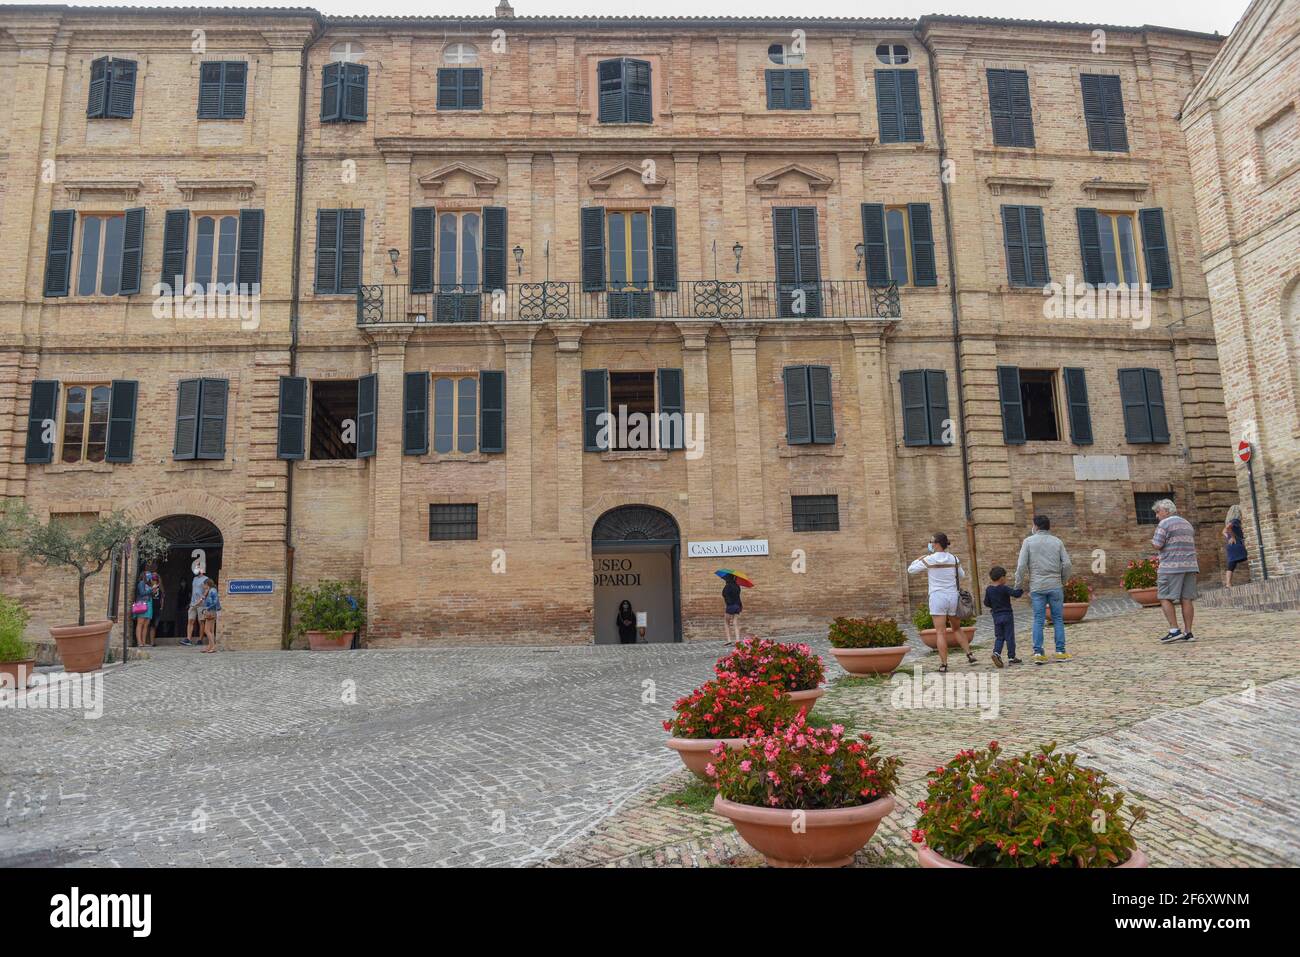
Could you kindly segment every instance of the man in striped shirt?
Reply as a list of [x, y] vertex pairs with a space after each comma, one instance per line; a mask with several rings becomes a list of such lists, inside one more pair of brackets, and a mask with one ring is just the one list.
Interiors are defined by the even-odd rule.
[[[1194, 601], [1198, 597], [1197, 586], [1198, 565], [1194, 528], [1187, 520], [1177, 515], [1175, 503], [1167, 498], [1154, 503], [1153, 511], [1159, 521], [1152, 542], [1158, 553], [1157, 597], [1161, 602], [1169, 627], [1168, 633], [1160, 639], [1162, 643], [1195, 640], [1193, 633]], [[1183, 629], [1179, 629], [1175, 601], [1182, 605]]]

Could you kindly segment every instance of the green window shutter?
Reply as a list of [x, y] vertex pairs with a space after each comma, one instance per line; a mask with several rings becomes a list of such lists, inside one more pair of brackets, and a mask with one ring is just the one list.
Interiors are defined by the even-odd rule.
[[1121, 85], [1119, 76], [1082, 74], [1080, 78], [1085, 120], [1090, 150], [1124, 152], [1128, 150], [1126, 127]]
[[900, 372], [899, 378], [902, 410], [904, 445], [909, 447], [932, 445], [930, 433], [929, 417], [927, 405], [927, 378], [925, 370], [905, 370]]
[[1002, 69], [988, 69], [986, 73], [989, 93], [990, 112], [995, 144], [1003, 146], [1015, 145], [1011, 109], [1009, 71]]
[[220, 117], [230, 119], [243, 118], [245, 114], [247, 64], [240, 61], [223, 62]]
[[906, 142], [923, 142], [923, 134], [919, 90], [918, 72], [914, 70], [900, 70], [898, 80], [899, 110], [901, 121], [901, 141]]
[[653, 119], [651, 88], [651, 64], [646, 61], [631, 59], [624, 59], [624, 88], [626, 100], [626, 121], [632, 123], [651, 123]]
[[654, 289], [660, 291], [675, 291], [677, 287], [677, 242], [675, 208], [666, 206], [656, 206], [651, 209], [652, 218], [654, 277]]
[[349, 63], [343, 64], [341, 90], [341, 106], [340, 113], [341, 119], [351, 122], [365, 122], [367, 118], [368, 67], [362, 64]]
[[228, 381], [220, 378], [205, 378], [201, 380], [196, 458], [217, 460], [224, 459], [227, 416], [228, 388]]
[[1116, 76], [1104, 76], [1102, 80], [1101, 87], [1102, 101], [1108, 132], [1109, 150], [1121, 152], [1128, 150], [1125, 116], [1120, 78]]
[[913, 281], [916, 286], [937, 286], [937, 276], [930, 206], [926, 203], [912, 203], [907, 205], [911, 235], [913, 270]]
[[1076, 216], [1084, 273], [1084, 282], [1095, 285], [1104, 283], [1105, 277], [1101, 254], [1100, 241], [1097, 211], [1092, 208], [1076, 208]]
[[236, 283], [242, 286], [260, 286], [262, 263], [264, 212], [259, 209], [242, 209], [239, 215]]
[[1090, 150], [1109, 150], [1109, 137], [1102, 105], [1100, 82], [1102, 78], [1098, 75], [1082, 74], [1080, 80], [1085, 122]]
[[626, 121], [626, 110], [624, 62], [621, 58], [599, 61], [597, 74], [598, 88], [598, 123], [621, 123]]
[[507, 234], [508, 230], [507, 211], [506, 207], [485, 207], [483, 211], [482, 230], [483, 257], [482, 262], [484, 288], [488, 291], [505, 289], [507, 285]]
[[803, 315], [809, 318], [820, 317], [820, 272], [818, 232], [815, 207], [796, 207], [795, 228], [795, 237], [797, 245], [796, 256], [798, 268], [798, 280], [805, 293], [805, 309]]
[[377, 435], [377, 374], [373, 373], [359, 377], [358, 382], [358, 399], [356, 423], [356, 453], [358, 459], [376, 455]]
[[605, 265], [604, 224], [604, 207], [583, 207], [581, 211], [582, 285], [583, 291], [602, 291], [605, 287], [604, 273]]
[[482, 110], [482, 68], [463, 68], [460, 72], [460, 110]]
[[659, 448], [667, 450], [684, 449], [685, 422], [684, 417], [684, 396], [683, 373], [681, 369], [662, 368], [657, 370], [659, 398], [659, 411], [664, 417], [660, 419], [660, 429]]
[[308, 380], [304, 377], [280, 376], [279, 383], [277, 458], [287, 460], [299, 460], [306, 457], [306, 421]]
[[796, 239], [796, 209], [792, 207], [775, 207], [773, 211], [773, 227], [776, 279], [777, 283], [783, 285], [795, 285], [799, 280]]
[[160, 283], [172, 289], [174, 295], [184, 294], [185, 278], [188, 255], [188, 242], [190, 218], [190, 211], [186, 209], [166, 210], [164, 222], [162, 265]]
[[1162, 380], [1160, 372], [1154, 369], [1143, 369], [1146, 400], [1151, 427], [1151, 439], [1153, 443], [1164, 444], [1170, 441], [1166, 411], [1163, 395]]
[[119, 295], [131, 295], [140, 293], [145, 222], [145, 208], [133, 208], [125, 211], [124, 218], [123, 241], [119, 275]]
[[336, 122], [342, 120], [343, 90], [343, 64], [338, 62], [332, 62], [324, 65], [322, 69], [322, 82], [320, 118], [321, 122]]
[[437, 110], [452, 110], [460, 108], [460, 94], [459, 71], [454, 68], [439, 68], [437, 76]]
[[93, 60], [91, 66], [87, 111], [87, 118], [101, 118], [107, 116], [107, 111], [109, 88], [109, 57], [101, 57]]
[[786, 86], [784, 80], [784, 71], [772, 69], [766, 69], [765, 74], [767, 101], [767, 109], [772, 110], [787, 109], [787, 101]]
[[787, 445], [809, 444], [813, 441], [812, 419], [809, 390], [809, 378], [806, 366], [788, 366], [783, 369], [787, 428]]
[[787, 80], [787, 100], [790, 109], [805, 110], [811, 110], [811, 90], [810, 71], [805, 69], [790, 70]]
[[506, 390], [505, 371], [480, 370], [480, 434], [479, 449], [485, 453], [503, 453], [506, 449]]
[[1022, 207], [1029, 284], [1040, 288], [1050, 282], [1050, 277], [1042, 209], [1035, 206]]
[[835, 440], [831, 370], [829, 366], [813, 365], [807, 367], [808, 375], [808, 392], [811, 408], [812, 442], [818, 444], [833, 444]]
[[426, 371], [404, 373], [403, 392], [403, 455], [426, 455], [429, 450], [429, 408], [430, 374]]
[[1167, 237], [1162, 208], [1147, 208], [1141, 210], [1139, 214], [1148, 281], [1152, 289], [1169, 289], [1172, 285], [1172, 280]]
[[1023, 213], [1023, 206], [1002, 205], [1001, 211], [1008, 272], [1008, 281], [1011, 286], [1020, 287], [1029, 285], [1028, 276], [1028, 262]]
[[411, 209], [410, 241], [411, 247], [410, 284], [412, 293], [425, 293], [432, 292], [434, 287], [434, 259], [436, 223], [436, 210], [432, 207], [419, 207]]
[[137, 68], [136, 62], [131, 60], [112, 59], [107, 67], [108, 85], [105, 109], [102, 115], [112, 118], [131, 118], [133, 113]]
[[1029, 89], [1028, 75], [1026, 71], [1007, 70], [1012, 130], [1011, 145], [1019, 147], [1032, 148], [1036, 145], [1033, 126], [1032, 106]]
[[212, 119], [221, 118], [221, 107], [223, 63], [210, 61], [200, 63], [200, 74], [198, 108], [198, 119]]
[[950, 417], [946, 384], [946, 373], [941, 370], [925, 370], [926, 399], [928, 416], [929, 445], [945, 445], [944, 436], [946, 425]]
[[194, 460], [197, 456], [198, 423], [202, 379], [186, 379], [178, 382], [173, 454], [174, 460]]
[[884, 206], [880, 204], [863, 204], [861, 210], [867, 281], [870, 286], [884, 286], [890, 283], [884, 220]]
[[114, 380], [111, 384], [105, 457], [105, 461], [117, 463], [131, 463], [133, 456], [133, 444], [137, 404], [138, 382], [130, 380]]
[[1131, 444], [1147, 444], [1153, 441], [1151, 419], [1146, 396], [1146, 381], [1144, 369], [1120, 369], [1118, 373], [1121, 402], [1124, 420], [1126, 441]]
[[[28, 409], [27, 435], [24, 461], [29, 464], [47, 464], [53, 462], [55, 444], [54, 436], [58, 415], [58, 400], [60, 384], [57, 380], [37, 380], [32, 383]], [[46, 434], [51, 438], [45, 442]]]
[[583, 394], [583, 429], [584, 451], [604, 451], [609, 443], [599, 444], [601, 428], [601, 416], [608, 413], [608, 372], [604, 369], [583, 370], [582, 388]]
[[880, 144], [902, 142], [902, 120], [898, 86], [898, 74], [902, 71], [890, 70], [875, 70], [874, 75], [875, 80]]
[[1009, 445], [1025, 444], [1026, 434], [1018, 371], [1018, 367], [998, 365], [997, 370], [1000, 403], [1002, 411], [1004, 438], [1005, 443]]
[[339, 211], [339, 244], [338, 291], [342, 293], [351, 293], [356, 291], [361, 284], [362, 274], [364, 223], [364, 209], [344, 209]]
[[1092, 445], [1093, 439], [1085, 372], [1083, 368], [1065, 368], [1063, 372], [1071, 437], [1072, 443], [1076, 445]]
[[47, 238], [47, 251], [43, 293], [44, 297], [63, 297], [68, 295], [76, 214], [74, 210], [51, 210]]
[[316, 269], [315, 284], [315, 292], [325, 294], [338, 293], [339, 228], [340, 210], [319, 209], [317, 215]]

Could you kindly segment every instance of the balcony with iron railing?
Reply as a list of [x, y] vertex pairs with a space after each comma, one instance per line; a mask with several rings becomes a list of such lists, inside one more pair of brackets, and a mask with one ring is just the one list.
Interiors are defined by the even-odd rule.
[[662, 319], [711, 319], [720, 321], [897, 318], [902, 314], [897, 284], [874, 285], [864, 280], [830, 280], [797, 285], [772, 281], [734, 282], [715, 280], [683, 280], [672, 289], [637, 288], [588, 290], [581, 283], [559, 282], [516, 283], [494, 290], [462, 285], [437, 285], [430, 291], [412, 291], [408, 285], [391, 284], [363, 285], [357, 291], [357, 325], [363, 327], [396, 324], [523, 321], [527, 322]]

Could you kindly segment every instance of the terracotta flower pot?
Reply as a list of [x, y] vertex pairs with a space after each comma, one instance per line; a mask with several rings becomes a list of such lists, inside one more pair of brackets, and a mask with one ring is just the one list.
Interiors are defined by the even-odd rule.
[[892, 672], [900, 665], [908, 650], [905, 644], [896, 647], [874, 648], [832, 648], [831, 652], [843, 669], [853, 675], [884, 674]]
[[[938, 646], [937, 629], [932, 628], [920, 630], [919, 634], [923, 642], [929, 647], [937, 650]], [[960, 630], [963, 632], [968, 644], [973, 638], [975, 631], [975, 626], [962, 626]], [[959, 648], [955, 641], [949, 641], [949, 650], [955, 648]], [[951, 636], [951, 628], [949, 632]]]
[[0, 676], [8, 676], [0, 679], [0, 686], [10, 690], [27, 688], [30, 684], [30, 679], [35, 670], [36, 662], [35, 658], [16, 661], [0, 662]]
[[677, 752], [685, 766], [700, 778], [707, 780], [706, 766], [714, 759], [710, 752], [721, 743], [731, 750], [739, 749], [747, 743], [747, 738], [707, 739], [694, 739], [671, 737], [666, 742], [667, 747]]
[[[1065, 624], [1081, 621], [1085, 616], [1091, 603], [1087, 602], [1078, 603], [1067, 602], [1063, 604], [1063, 616]], [[1046, 607], [1046, 621], [1051, 623], [1052, 617], [1050, 606]]]
[[307, 631], [306, 635], [308, 639], [311, 651], [328, 651], [349, 650], [351, 646], [355, 632], [333, 632]]
[[1160, 603], [1156, 596], [1157, 592], [1157, 588], [1154, 586], [1148, 588], [1132, 589], [1128, 589], [1127, 592], [1132, 598], [1136, 602], [1143, 607], [1158, 607]]
[[[944, 868], [977, 869], [970, 866], [946, 858], [924, 845], [919, 850], [918, 855], [921, 868]], [[1116, 866], [1123, 868], [1146, 868], [1148, 864], [1148, 858], [1140, 848], [1135, 848], [1128, 860]]]
[[799, 705], [800, 714], [806, 717], [818, 698], [824, 694], [824, 689], [818, 688], [800, 691], [786, 692], [786, 696]]
[[845, 808], [802, 811], [802, 827], [793, 827], [796, 812], [789, 809], [760, 807], [732, 802], [718, 795], [714, 798], [714, 812], [731, 819], [742, 839], [763, 855], [768, 865], [775, 867], [841, 867], [851, 863], [854, 854], [870, 840], [882, 819], [894, 810], [895, 804], [893, 797], [884, 797], [865, 805]]
[[111, 621], [105, 620], [77, 626], [52, 626], [49, 630], [56, 643], [57, 650], [65, 671], [75, 673], [94, 672], [102, 667], [106, 653], [108, 639], [113, 626]]

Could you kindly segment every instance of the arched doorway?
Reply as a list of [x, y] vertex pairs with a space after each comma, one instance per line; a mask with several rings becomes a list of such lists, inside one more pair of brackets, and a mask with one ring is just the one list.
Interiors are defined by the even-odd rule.
[[611, 644], [619, 641], [615, 620], [619, 603], [626, 598], [639, 615], [644, 615], [646, 643], [681, 641], [680, 586], [680, 533], [675, 519], [664, 510], [644, 505], [629, 505], [612, 509], [599, 517], [592, 529], [594, 635], [597, 644]]
[[[217, 526], [205, 518], [189, 514], [168, 516], [152, 522], [172, 545], [165, 557], [150, 563], [150, 569], [159, 572], [164, 590], [163, 607], [158, 615], [157, 640], [159, 644], [177, 644], [187, 632], [187, 612], [191, 597], [192, 581], [198, 567], [219, 586], [223, 547], [223, 538]], [[138, 565], [136, 580], [140, 569]]]

